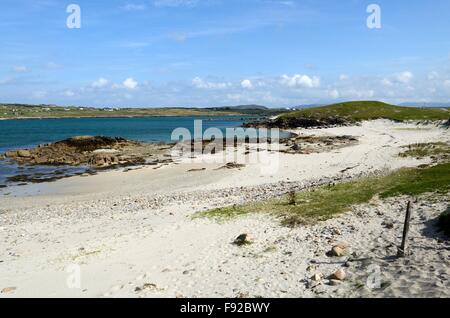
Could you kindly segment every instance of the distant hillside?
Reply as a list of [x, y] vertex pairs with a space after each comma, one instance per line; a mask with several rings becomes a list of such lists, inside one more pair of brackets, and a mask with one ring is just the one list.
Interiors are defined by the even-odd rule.
[[396, 106], [376, 101], [357, 101], [353, 102], [350, 102], [335, 104], [327, 106], [305, 109], [291, 112], [281, 115], [281, 118], [312, 118], [321, 119], [333, 117], [336, 118], [340, 118], [349, 121], [357, 121], [377, 119], [383, 118], [402, 121], [405, 120], [445, 120], [450, 118], [450, 110], [448, 109], [421, 108]]
[[242, 111], [238, 109], [220, 109], [184, 108], [103, 108], [81, 107], [67, 107], [48, 105], [33, 105], [11, 104], [0, 104], [0, 119], [42, 118], [74, 118], [105, 117], [140, 117], [163, 116], [216, 116], [235, 115], [242, 116], [247, 115], [247, 111]]
[[449, 108], [450, 106], [450, 102], [430, 102], [426, 103], [412, 102], [408, 102], [399, 104], [401, 106], [419, 107], [423, 107], [444, 108]]
[[241, 113], [243, 113], [249, 115], [270, 116], [277, 115], [288, 111], [284, 108], [269, 108], [265, 106], [259, 105], [238, 105], [236, 106], [227, 106], [207, 108], [207, 109], [215, 111], [235, 111]]
[[224, 109], [241, 110], [268, 110], [269, 108], [265, 106], [259, 105], [239, 105], [235, 106], [229, 106], [215, 107], [211, 109]]

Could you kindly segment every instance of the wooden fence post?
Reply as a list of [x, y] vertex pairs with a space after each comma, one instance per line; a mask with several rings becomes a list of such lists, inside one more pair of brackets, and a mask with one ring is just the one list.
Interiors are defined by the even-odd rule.
[[409, 231], [410, 226], [411, 210], [411, 201], [408, 201], [404, 226], [401, 246], [398, 248], [397, 257], [405, 257], [407, 254], [406, 250], [407, 248], [407, 238]]

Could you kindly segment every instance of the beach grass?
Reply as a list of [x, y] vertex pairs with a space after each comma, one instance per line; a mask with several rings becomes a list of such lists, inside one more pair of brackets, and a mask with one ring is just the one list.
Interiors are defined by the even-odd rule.
[[406, 150], [400, 153], [399, 156], [404, 158], [408, 157], [412, 157], [420, 159], [427, 157], [433, 157], [441, 160], [450, 158], [450, 146], [448, 143], [440, 142], [433, 143], [422, 143], [414, 144], [403, 147]]
[[450, 112], [449, 108], [423, 108], [396, 106], [376, 101], [356, 101], [334, 104], [327, 106], [304, 109], [287, 113], [281, 115], [280, 118], [313, 118], [320, 119], [333, 117], [337, 118], [341, 118], [351, 122], [356, 122], [365, 120], [388, 119], [399, 121], [414, 120], [448, 120], [450, 117]]
[[450, 189], [450, 163], [446, 163], [426, 168], [405, 168], [384, 176], [369, 177], [354, 181], [342, 183], [330, 186], [323, 186], [295, 194], [295, 204], [292, 204], [292, 199], [289, 195], [279, 199], [221, 208], [198, 213], [194, 217], [203, 217], [215, 219], [221, 221], [251, 213], [268, 213], [280, 219], [282, 224], [288, 226], [293, 226], [301, 224], [308, 224], [329, 219], [347, 211], [354, 205], [366, 203], [376, 196], [383, 198], [394, 197], [402, 195], [416, 196], [427, 192], [440, 192], [447, 193]]

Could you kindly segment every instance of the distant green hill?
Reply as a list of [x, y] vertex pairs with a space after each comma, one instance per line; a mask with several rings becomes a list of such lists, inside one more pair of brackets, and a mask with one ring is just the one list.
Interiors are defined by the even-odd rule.
[[77, 107], [73, 106], [69, 107], [50, 105], [37, 105], [15, 104], [0, 104], [0, 119], [46, 118], [80, 118], [103, 117], [144, 117], [167, 116], [227, 116], [231, 115], [242, 116], [270, 116], [279, 114], [287, 110], [281, 109], [271, 109], [258, 105], [251, 105], [231, 106], [211, 108], [188, 108], [178, 107], [156, 108], [109, 108]]
[[311, 108], [286, 113], [280, 116], [282, 118], [310, 118], [321, 119], [333, 117], [340, 118], [350, 121], [357, 121], [379, 119], [388, 119], [401, 121], [408, 120], [446, 120], [450, 118], [450, 110], [443, 108], [439, 109], [433, 108], [421, 108], [396, 106], [376, 101], [355, 101], [335, 104], [327, 106]]
[[102, 117], [141, 117], [164, 116], [214, 116], [237, 115], [246, 115], [246, 111], [234, 110], [216, 110], [196, 108], [103, 108], [81, 107], [68, 107], [49, 105], [33, 105], [11, 104], [0, 104], [0, 119], [40, 118], [79, 118]]

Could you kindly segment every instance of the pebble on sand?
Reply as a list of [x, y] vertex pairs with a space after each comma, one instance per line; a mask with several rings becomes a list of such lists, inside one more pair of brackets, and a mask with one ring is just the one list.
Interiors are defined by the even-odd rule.
[[346, 276], [347, 276], [344, 270], [342, 269], [337, 270], [334, 274], [333, 274], [331, 278], [337, 280], [341, 281], [345, 280]]
[[238, 246], [240, 246], [247, 245], [253, 243], [253, 241], [252, 237], [248, 234], [241, 234], [233, 241], [233, 245], [234, 244]]
[[1, 291], [2, 294], [14, 293], [13, 292], [18, 288], [14, 287], [5, 287], [7, 288], [3, 288]]

